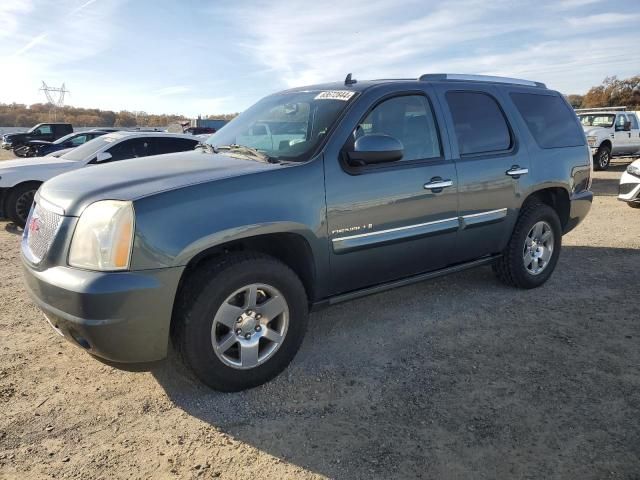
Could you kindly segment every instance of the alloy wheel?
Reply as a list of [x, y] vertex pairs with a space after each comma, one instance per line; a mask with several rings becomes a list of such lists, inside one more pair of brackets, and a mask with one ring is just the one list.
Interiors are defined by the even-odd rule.
[[236, 369], [249, 369], [254, 368], [264, 363], [272, 357], [282, 344], [285, 338], [289, 323], [289, 308], [285, 298], [275, 287], [265, 284], [252, 284], [241, 288], [232, 293], [222, 304], [215, 315], [211, 331], [211, 339], [215, 355], [225, 364]]
[[547, 267], [552, 257], [554, 246], [554, 235], [551, 227], [546, 221], [539, 221], [533, 225], [526, 237], [523, 252], [523, 262], [526, 269], [531, 275], [537, 275], [543, 272]]

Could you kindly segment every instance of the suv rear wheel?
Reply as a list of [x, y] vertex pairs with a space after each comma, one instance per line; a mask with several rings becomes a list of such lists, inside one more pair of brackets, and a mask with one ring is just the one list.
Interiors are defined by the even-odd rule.
[[536, 201], [525, 205], [517, 222], [511, 238], [502, 256], [493, 266], [494, 271], [499, 279], [504, 283], [508, 285], [526, 289], [535, 288], [546, 282], [553, 272], [557, 263], [561, 248], [562, 229], [558, 216], [554, 209], [547, 205]]
[[608, 169], [610, 163], [611, 157], [611, 148], [606, 145], [601, 145], [594, 156], [594, 170], [604, 170]]
[[308, 314], [308, 304], [305, 290], [299, 278], [289, 267], [274, 258], [259, 254], [229, 254], [212, 265], [197, 272], [184, 288], [185, 294], [177, 311], [178, 330], [176, 334], [177, 347], [186, 363], [203, 382], [214, 389], [222, 391], [238, 391], [261, 385], [281, 373], [294, 357], [303, 339], [306, 330]]

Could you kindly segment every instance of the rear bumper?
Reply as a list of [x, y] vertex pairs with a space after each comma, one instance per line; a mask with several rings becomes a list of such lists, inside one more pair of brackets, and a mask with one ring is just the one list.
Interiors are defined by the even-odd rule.
[[24, 279], [29, 293], [56, 331], [74, 344], [101, 358], [117, 363], [138, 363], [155, 361], [166, 357], [169, 336], [169, 330], [175, 295], [183, 267], [133, 272], [104, 273], [87, 271], [58, 266], [42, 271], [36, 271], [23, 260]]
[[589, 212], [593, 201], [593, 192], [586, 190], [575, 194], [570, 199], [570, 209], [569, 218], [563, 233], [567, 233], [572, 230], [582, 222]]

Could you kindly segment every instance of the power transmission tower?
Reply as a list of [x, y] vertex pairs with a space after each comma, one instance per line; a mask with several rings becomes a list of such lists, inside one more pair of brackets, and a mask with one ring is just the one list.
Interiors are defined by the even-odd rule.
[[[51, 107], [49, 114], [51, 122], [51, 117], [52, 111], [54, 121], [57, 120], [57, 109], [63, 107], [64, 103], [65, 94], [70, 93], [65, 87], [64, 82], [60, 88], [50, 87], [43, 81], [42, 86], [40, 90], [44, 91], [45, 95], [47, 99], [48, 103]], [[53, 97], [57, 92], [57, 100]]]

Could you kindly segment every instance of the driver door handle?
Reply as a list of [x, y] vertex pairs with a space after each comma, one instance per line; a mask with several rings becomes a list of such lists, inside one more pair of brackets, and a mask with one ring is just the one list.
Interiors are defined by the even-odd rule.
[[510, 176], [514, 178], [519, 178], [520, 176], [528, 174], [528, 169], [526, 168], [522, 168], [517, 165], [513, 165], [507, 172], [506, 170], [506, 175]]

